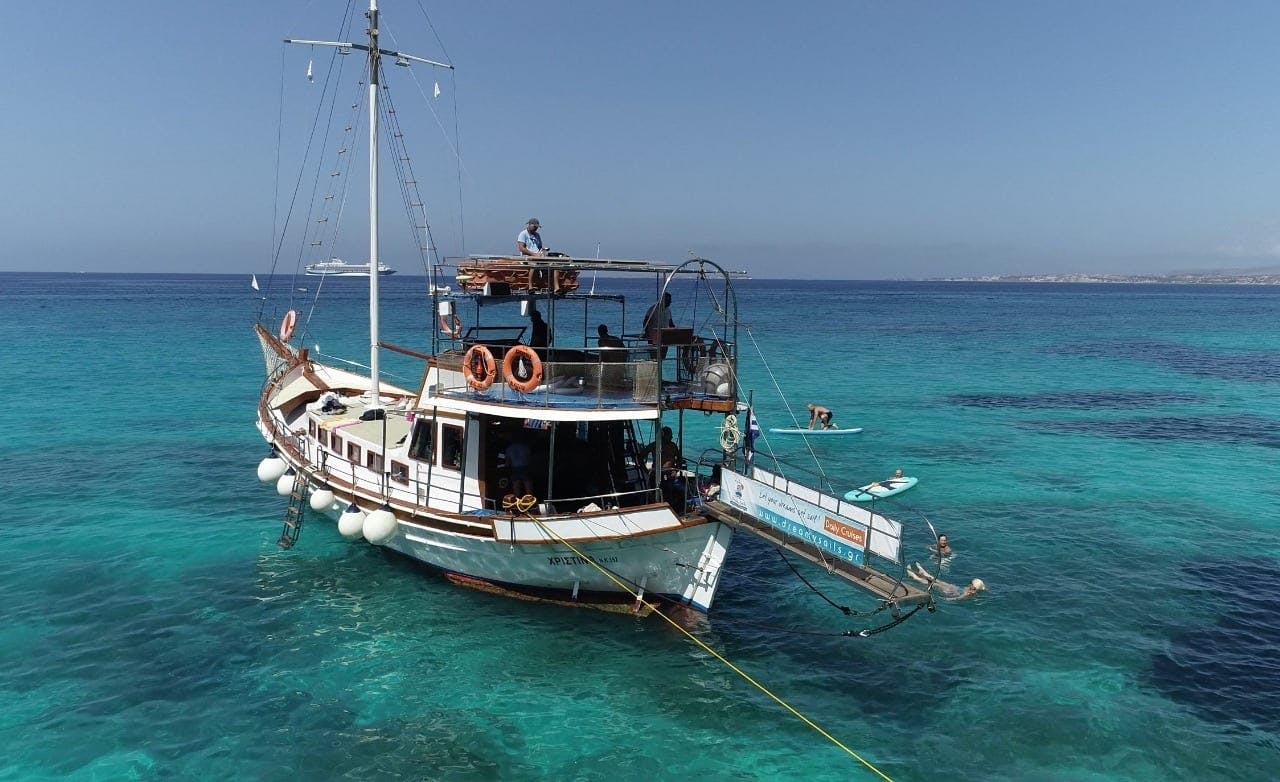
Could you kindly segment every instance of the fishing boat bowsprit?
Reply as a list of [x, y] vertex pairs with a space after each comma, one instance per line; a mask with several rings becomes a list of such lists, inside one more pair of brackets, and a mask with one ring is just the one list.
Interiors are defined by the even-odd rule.
[[[378, 275], [369, 275], [370, 354], [367, 371], [350, 362], [323, 360], [297, 343], [298, 315], [289, 309], [278, 329], [260, 320], [256, 327], [268, 375], [257, 406], [257, 426], [273, 450], [258, 466], [258, 478], [289, 498], [281, 546], [293, 546], [309, 512], [335, 518], [341, 536], [382, 546], [438, 569], [459, 582], [527, 598], [643, 611], [672, 605], [708, 611], [722, 581], [725, 558], [736, 532], [744, 532], [811, 561], [876, 596], [900, 622], [899, 607], [932, 605], [929, 595], [871, 566], [870, 555], [901, 567], [902, 523], [836, 497], [829, 485], [804, 479], [755, 445], [739, 373], [740, 345], [735, 274], [702, 257], [681, 263], [590, 258], [471, 255], [457, 262], [457, 293], [432, 283], [420, 306], [432, 343], [425, 350], [389, 344], [379, 337]], [[380, 60], [446, 65], [378, 48], [377, 8], [371, 6], [368, 45], [301, 41], [367, 52], [370, 194], [378, 192], [379, 100], [386, 92]], [[624, 292], [583, 292], [578, 283], [587, 272], [612, 280], [640, 276], [651, 282], [638, 306], [661, 311], [670, 292], [688, 305], [679, 314], [691, 326], [643, 328]], [[383, 382], [378, 363], [383, 352], [411, 357], [424, 363], [419, 380], [399, 386]], [[377, 263], [379, 241], [376, 197], [370, 195], [370, 263]]]

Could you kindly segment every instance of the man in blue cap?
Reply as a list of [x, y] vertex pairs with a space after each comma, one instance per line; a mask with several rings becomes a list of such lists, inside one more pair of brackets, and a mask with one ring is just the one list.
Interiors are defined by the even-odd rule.
[[525, 229], [520, 232], [517, 239], [517, 245], [519, 252], [522, 256], [535, 256], [539, 257], [547, 255], [547, 251], [539, 234], [540, 222], [537, 218], [530, 218], [527, 222]]

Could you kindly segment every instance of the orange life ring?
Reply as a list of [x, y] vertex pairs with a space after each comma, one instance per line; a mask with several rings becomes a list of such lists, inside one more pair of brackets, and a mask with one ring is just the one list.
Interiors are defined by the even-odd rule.
[[295, 332], [297, 317], [297, 312], [294, 310], [290, 310], [285, 314], [280, 327], [279, 336], [282, 342], [289, 342]]
[[[508, 350], [504, 358], [503, 369], [507, 384], [515, 391], [526, 393], [533, 391], [542, 382], [543, 372], [542, 362], [533, 348], [525, 345], [516, 345]], [[522, 375], [527, 371], [527, 375], [522, 380]]]
[[441, 332], [450, 335], [451, 338], [456, 339], [460, 337], [462, 333], [462, 321], [456, 313], [452, 315], [452, 322], [450, 322], [450, 316], [443, 314], [439, 315], [439, 320]]
[[491, 387], [496, 377], [496, 363], [493, 354], [485, 345], [475, 343], [463, 356], [463, 372], [468, 386], [474, 390], [483, 392]]

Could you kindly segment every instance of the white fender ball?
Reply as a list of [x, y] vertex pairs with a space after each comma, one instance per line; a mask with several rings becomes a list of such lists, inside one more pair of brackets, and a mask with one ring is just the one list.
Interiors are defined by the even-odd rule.
[[284, 496], [289, 496], [293, 491], [296, 479], [296, 475], [292, 468], [288, 468], [278, 479], [276, 485], [276, 490], [279, 495]]
[[720, 395], [727, 395], [727, 390], [730, 385], [732, 371], [729, 365], [721, 362], [708, 366], [703, 372], [700, 378], [704, 393], [712, 393]]
[[365, 517], [362, 529], [363, 535], [368, 542], [374, 545], [385, 545], [395, 536], [397, 529], [397, 522], [392, 512], [386, 506], [372, 512]]
[[322, 485], [311, 493], [309, 503], [312, 510], [319, 512], [323, 512], [329, 510], [334, 505], [335, 497], [331, 489], [327, 486]]
[[341, 536], [348, 540], [353, 540], [361, 536], [366, 515], [359, 507], [352, 503], [343, 511], [338, 520], [338, 530]]
[[287, 464], [278, 454], [273, 451], [269, 456], [264, 458], [259, 464], [257, 468], [257, 474], [258, 480], [264, 483], [274, 483], [282, 476], [287, 468]]

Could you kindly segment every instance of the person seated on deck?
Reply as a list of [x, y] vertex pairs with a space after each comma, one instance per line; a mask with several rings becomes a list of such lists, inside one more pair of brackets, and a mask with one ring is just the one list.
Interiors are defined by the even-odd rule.
[[540, 221], [536, 218], [530, 218], [527, 222], [525, 229], [521, 231], [517, 238], [517, 248], [520, 255], [539, 257], [545, 256], [549, 253], [543, 244], [539, 233]]
[[839, 428], [832, 422], [833, 412], [828, 408], [810, 403], [806, 405], [810, 413], [810, 417], [808, 429], [814, 429], [815, 425], [820, 422], [822, 424], [821, 429], [832, 429]]
[[598, 325], [598, 344], [601, 349], [600, 354], [601, 360], [607, 362], [619, 362], [625, 360], [625, 354], [619, 349], [624, 348], [624, 343], [620, 338], [609, 333], [608, 325], [602, 323]]
[[672, 429], [664, 425], [661, 431], [661, 441], [654, 441], [641, 452], [641, 462], [647, 464], [655, 457], [660, 444], [662, 462], [661, 467], [661, 476], [659, 484], [663, 498], [677, 514], [684, 514], [686, 507], [686, 496], [690, 486], [682, 470], [685, 466], [678, 444], [674, 441]]
[[[664, 473], [685, 466], [678, 444], [674, 441], [671, 427], [664, 426], [661, 431], [661, 441], [660, 445], [662, 460], [661, 467]], [[656, 441], [646, 446], [640, 454], [641, 463], [647, 463], [651, 458], [655, 458], [655, 454], [660, 442]]]
[[980, 579], [975, 578], [964, 588], [936, 579], [917, 562], [906, 569], [907, 576], [929, 587], [936, 588], [944, 599], [955, 601], [966, 599], [986, 590], [986, 584]]

